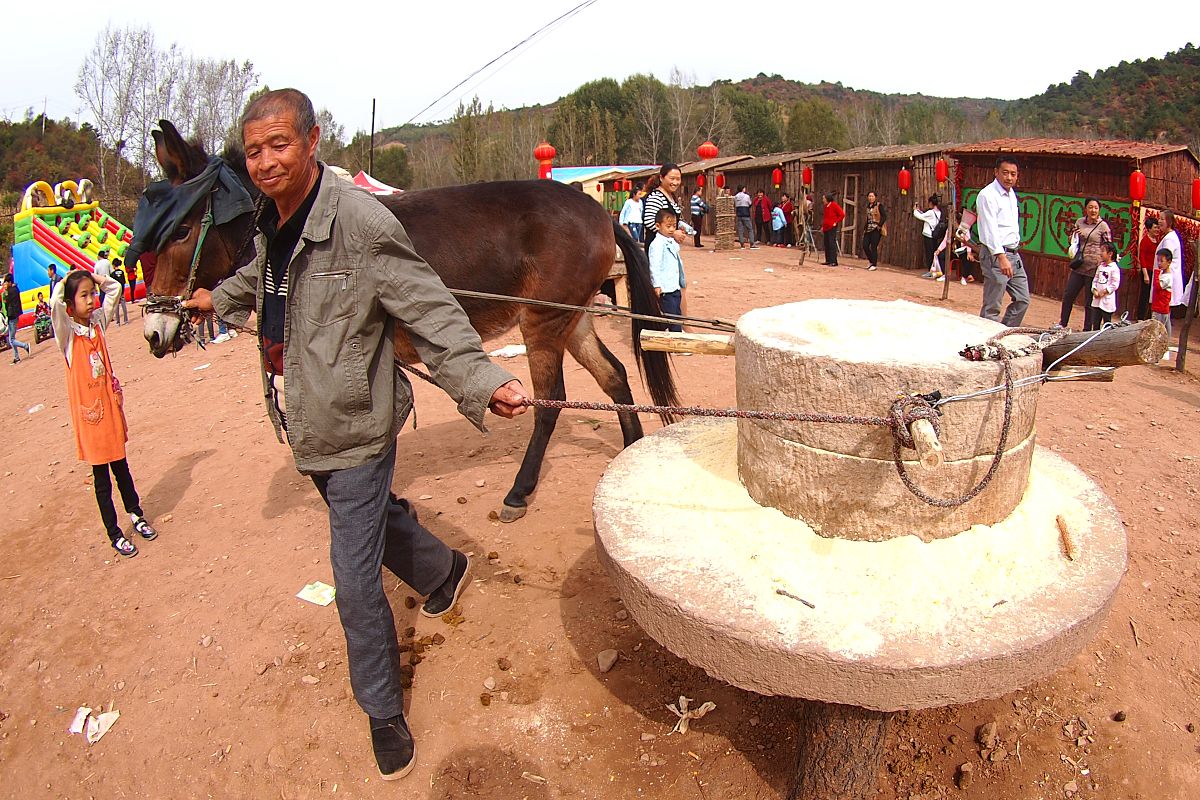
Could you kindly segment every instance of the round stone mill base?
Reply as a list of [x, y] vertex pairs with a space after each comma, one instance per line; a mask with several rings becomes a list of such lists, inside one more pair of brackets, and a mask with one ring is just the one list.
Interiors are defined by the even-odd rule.
[[[1032, 447], [1027, 490], [1007, 518], [927, 542], [909, 534], [877, 542], [818, 536], [806, 522], [755, 502], [739, 480], [737, 423], [730, 420], [696, 420], [669, 426], [627, 448], [611, 463], [598, 485], [593, 508], [598, 552], [629, 612], [650, 636], [711, 676], [750, 691], [840, 704], [819, 718], [827, 724], [801, 730], [830, 730], [834, 724], [860, 731], [877, 730], [875, 758], [882, 746], [878, 712], [943, 706], [998, 696], [1036, 681], [1066, 664], [1097, 633], [1126, 567], [1126, 538], [1116, 511], [1099, 487], [1070, 463], [1043, 448]], [[1061, 516], [1072, 533], [1075, 559], [1067, 559], [1056, 518]], [[865, 754], [839, 753], [850, 761]]]

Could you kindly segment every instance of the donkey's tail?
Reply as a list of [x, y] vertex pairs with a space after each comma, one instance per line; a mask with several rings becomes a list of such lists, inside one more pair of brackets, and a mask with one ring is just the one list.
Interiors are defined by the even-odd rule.
[[[655, 404], [667, 406], [679, 406], [678, 394], [667, 353], [656, 351], [643, 351], [640, 340], [641, 329], [665, 330], [669, 323], [644, 321], [634, 318], [632, 322], [633, 351], [645, 383]], [[617, 245], [624, 256], [632, 311], [636, 314], [660, 316], [662, 312], [652, 284], [647, 256], [643, 248], [615, 221], [613, 225]], [[673, 415], [662, 414], [663, 422], [669, 424], [674, 421]]]

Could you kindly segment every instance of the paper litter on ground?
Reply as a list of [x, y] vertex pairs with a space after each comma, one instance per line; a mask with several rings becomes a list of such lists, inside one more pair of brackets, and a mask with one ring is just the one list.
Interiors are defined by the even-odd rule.
[[303, 588], [296, 596], [301, 599], [322, 606], [327, 606], [334, 600], [335, 594], [335, 588], [321, 581], [314, 581]]
[[89, 717], [87, 721], [87, 729], [86, 736], [89, 744], [94, 744], [102, 738], [120, 717], [120, 711], [110, 711], [93, 717]]
[[689, 704], [694, 700], [680, 695], [677, 705], [668, 705], [667, 708], [679, 718], [671, 733], [687, 734], [691, 720], [701, 718], [711, 711], [716, 710], [716, 704], [710, 701], [704, 703], [696, 709], [689, 710]]
[[70, 734], [80, 734], [83, 732], [85, 723], [92, 710], [90, 707], [82, 706], [78, 708], [68, 730]]
[[524, 344], [510, 344], [488, 353], [489, 357], [510, 358], [521, 356], [526, 354], [526, 348]]

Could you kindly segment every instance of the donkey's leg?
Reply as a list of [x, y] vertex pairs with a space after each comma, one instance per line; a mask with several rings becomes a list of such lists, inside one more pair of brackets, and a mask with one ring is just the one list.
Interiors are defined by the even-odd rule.
[[[536, 488], [548, 443], [558, 420], [560, 409], [536, 407], [534, 411], [534, 428], [519, 470], [512, 486], [504, 501], [499, 517], [502, 522], [512, 522], [524, 516], [527, 510], [527, 498]], [[535, 397], [556, 400], [566, 400], [563, 364], [562, 340], [556, 341], [557, 346], [531, 345], [536, 339], [525, 332], [530, 371]]]
[[[573, 358], [591, 374], [605, 393], [617, 404], [630, 404], [634, 403], [626, 368], [607, 348], [597, 335], [591, 318], [586, 316], [577, 325], [568, 340], [567, 347]], [[619, 416], [623, 437], [623, 443], [626, 447], [644, 436], [640, 420], [636, 414], [621, 412]]]

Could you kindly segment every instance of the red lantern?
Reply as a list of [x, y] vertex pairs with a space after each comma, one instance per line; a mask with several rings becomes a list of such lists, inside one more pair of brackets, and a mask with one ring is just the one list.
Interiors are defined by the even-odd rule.
[[539, 179], [549, 179], [551, 176], [552, 166], [552, 162], [556, 154], [555, 148], [546, 141], [542, 141], [535, 149], [533, 153], [535, 159], [539, 164]]
[[812, 185], [813, 173], [811, 166], [805, 166], [802, 171], [802, 182], [804, 187], [809, 187]]
[[624, 179], [622, 183], [624, 192], [628, 192], [632, 191], [633, 184], [630, 179]]
[[701, 160], [707, 160], [715, 158], [719, 155], [719, 150], [716, 145], [710, 141], [706, 141], [697, 148], [697, 153]]
[[935, 164], [936, 174], [936, 179], [939, 186], [944, 186], [948, 179], [949, 173], [948, 164], [944, 158], [939, 158]]
[[774, 188], [779, 189], [783, 181], [783, 173], [781, 169], [777, 167], [771, 172], [771, 177]]
[[1191, 196], [1192, 198], [1192, 206], [1194, 211], [1194, 215], [1200, 216], [1200, 178], [1193, 179]]
[[911, 187], [911, 174], [908, 169], [902, 167], [898, 174], [898, 186], [902, 195], [906, 195]]
[[706, 177], [704, 173], [699, 173], [696, 177], [696, 183], [698, 187], [703, 188], [706, 183]]
[[[718, 189], [724, 189], [726, 182], [725, 177], [723, 173], [718, 172], [715, 177], [716, 185]], [[1197, 181], [1200, 183], [1200, 180]]]
[[1145, 197], [1146, 183], [1146, 179], [1144, 174], [1138, 167], [1131, 174], [1129, 180], [1129, 194], [1134, 208], [1137, 208]]

